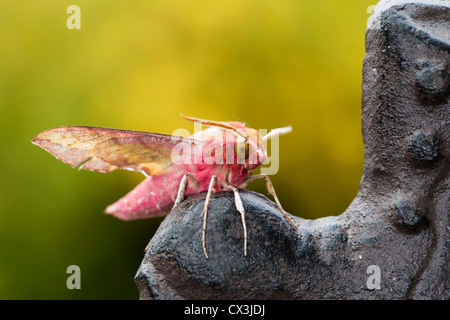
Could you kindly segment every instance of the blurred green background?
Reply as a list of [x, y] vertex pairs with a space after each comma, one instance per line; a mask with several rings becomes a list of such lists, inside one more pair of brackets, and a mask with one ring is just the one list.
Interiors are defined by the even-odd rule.
[[[0, 299], [138, 299], [138, 294], [133, 279], [143, 257], [143, 250], [163, 218], [124, 222], [102, 213], [105, 207], [124, 195], [144, 178], [140, 173], [118, 171], [108, 174], [74, 170], [30, 143], [34, 135], [46, 129], [63, 125], [87, 125], [170, 133], [179, 127], [193, 131], [192, 124], [182, 119], [179, 113], [207, 119], [224, 121], [241, 120], [254, 128], [269, 129], [289, 125], [293, 125], [294, 132], [280, 138], [280, 170], [272, 179], [282, 204], [288, 212], [309, 219], [342, 213], [356, 195], [362, 173], [363, 149], [360, 124], [362, 64], [366, 23], [373, 0], [332, 1], [268, 0], [213, 1], [201, 0], [68, 1], [2, 0], [0, 4], [0, 144]], [[66, 7], [76, 3], [81, 9], [81, 30], [68, 30]], [[81, 267], [81, 290], [68, 290], [66, 268], [73, 264]], [[263, 181], [251, 184], [249, 189], [266, 194]]]

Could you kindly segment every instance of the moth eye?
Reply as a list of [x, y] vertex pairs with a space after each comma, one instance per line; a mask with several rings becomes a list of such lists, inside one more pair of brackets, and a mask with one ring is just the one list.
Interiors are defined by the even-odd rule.
[[247, 143], [246, 142], [245, 146], [241, 144], [235, 144], [234, 148], [235, 150], [235, 154], [241, 159], [243, 159], [248, 160], [249, 156], [249, 144]]

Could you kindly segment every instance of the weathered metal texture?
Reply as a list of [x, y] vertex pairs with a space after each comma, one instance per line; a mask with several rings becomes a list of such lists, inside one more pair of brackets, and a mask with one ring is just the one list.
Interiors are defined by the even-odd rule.
[[[204, 193], [187, 199], [168, 215], [153, 238], [135, 279], [142, 299], [450, 299], [450, 187], [449, 175], [450, 69], [450, 6], [447, 1], [381, 1], [377, 6], [366, 34], [366, 53], [363, 69], [362, 128], [365, 158], [364, 171], [358, 194], [347, 210], [339, 216], [310, 220], [293, 217], [298, 231], [287, 222], [274, 204], [263, 196], [249, 191], [241, 191], [246, 214], [248, 234], [248, 257], [243, 256], [243, 234], [239, 212], [235, 210], [233, 194], [224, 192], [213, 195], [210, 204], [207, 234], [208, 261], [203, 254], [201, 236]], [[371, 264], [380, 267], [380, 289], [367, 286]]]

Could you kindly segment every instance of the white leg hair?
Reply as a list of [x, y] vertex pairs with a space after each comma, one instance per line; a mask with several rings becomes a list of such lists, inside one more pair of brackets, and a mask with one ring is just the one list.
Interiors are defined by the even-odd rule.
[[246, 178], [246, 180], [238, 187], [243, 187], [247, 186], [248, 183], [257, 179], [265, 179], [265, 183], [267, 191], [271, 194], [275, 201], [277, 205], [277, 206], [291, 225], [295, 227], [298, 231], [298, 228], [292, 221], [282, 207], [280, 202], [276, 194], [275, 190], [271, 181], [267, 175], [263, 174], [258, 174], [260, 175], [250, 176]]
[[184, 200], [184, 196], [188, 181], [188, 177], [189, 178], [197, 185], [199, 185], [199, 183], [195, 177], [191, 174], [190, 173], [186, 173], [181, 179], [176, 199], [173, 208], [172, 206], [172, 210], [182, 201]]
[[[202, 243], [203, 249], [206, 259], [208, 259], [208, 256], [206, 248], [206, 233], [207, 213], [210, 200], [212, 191], [214, 184], [217, 182], [217, 178], [214, 174], [211, 179], [206, 197], [203, 211], [202, 212], [203, 221], [202, 232]], [[190, 173], [186, 173], [181, 179], [176, 199], [172, 211], [182, 200], [183, 202], [188, 180], [188, 178], [196, 184], [199, 184], [196, 178]]]
[[[292, 221], [282, 207], [271, 181], [267, 175], [263, 174], [253, 176], [249, 176], [239, 187], [244, 188], [249, 183], [257, 179], [265, 179], [266, 190], [272, 195], [279, 209], [290, 224], [298, 230], [298, 228]], [[201, 215], [203, 219], [202, 232], [202, 245], [205, 257], [209, 258], [206, 247], [206, 236], [207, 222], [208, 208], [215, 182], [218, 183], [217, 177], [214, 174], [211, 178], [204, 204], [204, 208]], [[247, 229], [245, 219], [245, 212], [242, 200], [239, 194], [239, 189], [226, 182], [223, 183], [223, 188], [228, 189], [233, 191], [235, 200], [235, 205], [237, 210], [240, 214], [244, 233], [244, 256], [247, 256]], [[196, 178], [192, 174], [188, 173], [183, 176], [180, 182], [176, 200], [172, 209], [176, 207], [184, 198], [186, 187], [189, 179], [196, 184], [199, 184]], [[145, 250], [147, 250], [150, 243], [149, 244]]]
[[202, 241], [203, 249], [206, 259], [208, 259], [209, 258], [207, 253], [206, 246], [206, 236], [207, 216], [208, 208], [211, 196], [212, 190], [214, 186], [214, 183], [217, 183], [217, 178], [214, 174], [211, 178], [206, 197], [203, 211], [202, 212], [203, 221], [202, 234]]
[[245, 212], [241, 198], [239, 194], [239, 189], [227, 183], [224, 183], [223, 187], [232, 190], [234, 193], [236, 209], [240, 213], [244, 234], [244, 256], [247, 256], [247, 231], [245, 219]]

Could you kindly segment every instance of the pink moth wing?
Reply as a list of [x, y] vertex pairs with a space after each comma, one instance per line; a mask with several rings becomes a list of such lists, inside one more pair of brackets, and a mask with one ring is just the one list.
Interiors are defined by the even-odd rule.
[[57, 158], [75, 168], [107, 173], [117, 169], [123, 169], [143, 172], [148, 176], [157, 175], [167, 172], [172, 164], [171, 154], [173, 147], [182, 144], [198, 145], [203, 143], [195, 139], [155, 133], [137, 131], [83, 126], [66, 126], [43, 131], [37, 135], [32, 142], [52, 154]]

